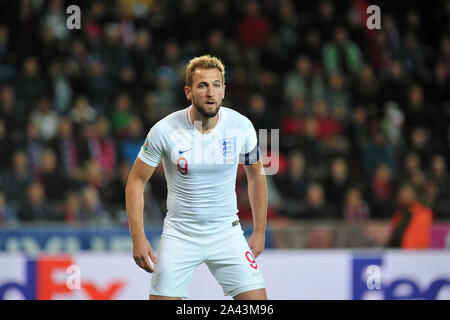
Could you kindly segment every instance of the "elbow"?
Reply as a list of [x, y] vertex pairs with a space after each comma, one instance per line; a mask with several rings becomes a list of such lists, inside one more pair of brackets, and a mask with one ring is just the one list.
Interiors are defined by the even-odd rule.
[[144, 186], [145, 184], [135, 179], [128, 179], [128, 180], [125, 187], [125, 195], [129, 195], [131, 193], [139, 192], [143, 192]]

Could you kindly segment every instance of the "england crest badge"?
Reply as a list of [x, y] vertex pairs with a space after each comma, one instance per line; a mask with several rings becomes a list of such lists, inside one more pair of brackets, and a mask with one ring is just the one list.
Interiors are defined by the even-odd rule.
[[235, 137], [231, 137], [231, 138], [220, 139], [219, 142], [220, 149], [222, 153], [223, 156], [228, 158], [234, 155], [236, 150]]

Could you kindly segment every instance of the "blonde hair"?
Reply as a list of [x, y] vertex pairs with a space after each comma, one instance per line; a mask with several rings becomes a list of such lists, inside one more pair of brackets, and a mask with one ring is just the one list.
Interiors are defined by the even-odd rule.
[[212, 69], [217, 68], [221, 72], [222, 78], [222, 82], [225, 83], [225, 69], [224, 65], [220, 59], [216, 57], [209, 55], [205, 55], [198, 57], [196, 57], [190, 60], [186, 68], [186, 86], [191, 87], [193, 82], [193, 78], [194, 72], [196, 68], [208, 69]]

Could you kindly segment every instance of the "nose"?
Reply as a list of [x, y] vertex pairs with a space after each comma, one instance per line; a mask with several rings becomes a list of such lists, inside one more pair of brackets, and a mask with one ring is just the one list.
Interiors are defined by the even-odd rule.
[[207, 91], [207, 97], [213, 97], [215, 93], [214, 88], [213, 86], [208, 86]]

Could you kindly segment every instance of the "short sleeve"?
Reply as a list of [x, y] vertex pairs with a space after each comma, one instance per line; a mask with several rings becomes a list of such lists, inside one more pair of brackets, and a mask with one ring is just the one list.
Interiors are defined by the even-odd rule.
[[256, 163], [259, 159], [259, 153], [257, 137], [256, 132], [253, 125], [250, 120], [246, 119], [245, 124], [244, 144], [243, 145], [240, 154], [240, 162], [244, 164], [252, 164]]
[[138, 155], [138, 158], [147, 164], [153, 167], [157, 167], [160, 162], [164, 152], [163, 136], [162, 135], [163, 131], [161, 127], [161, 123], [156, 123], [150, 130], [142, 146]]

